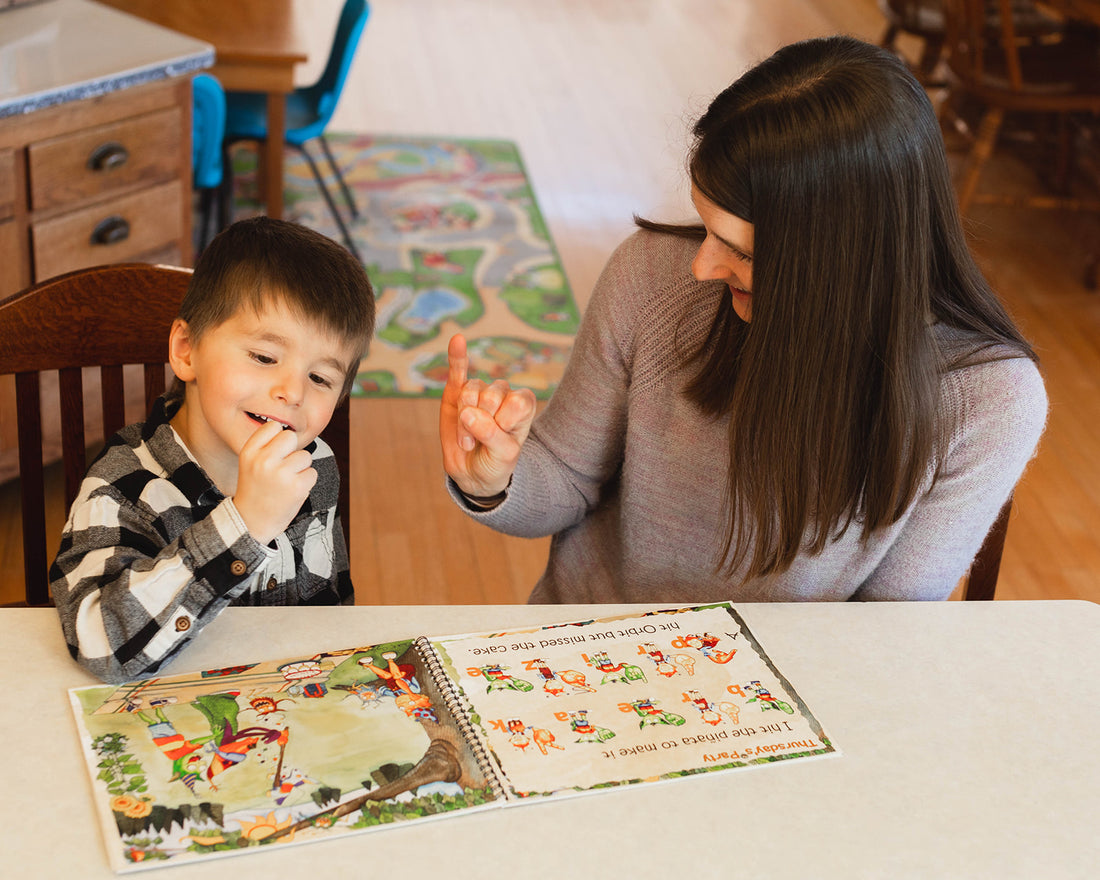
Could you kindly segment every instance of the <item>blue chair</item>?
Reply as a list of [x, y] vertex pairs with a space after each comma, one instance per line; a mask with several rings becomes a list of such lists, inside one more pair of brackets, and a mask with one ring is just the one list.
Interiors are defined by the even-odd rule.
[[[324, 134], [335, 110], [369, 13], [367, 0], [346, 0], [338, 22], [331, 51], [324, 70], [317, 82], [310, 86], [299, 88], [287, 96], [285, 143], [304, 155], [348, 248], [357, 258], [361, 258], [316, 163], [305, 146], [306, 141], [318, 138], [354, 218], [359, 215], [354, 199], [336, 163]], [[228, 91], [227, 99], [226, 145], [242, 140], [265, 141], [268, 135], [266, 96], [261, 93]]]
[[222, 189], [225, 178], [223, 159], [223, 145], [226, 123], [226, 96], [221, 83], [211, 74], [199, 73], [193, 78], [192, 147], [192, 185], [200, 193], [200, 220], [195, 256], [204, 249], [211, 236], [211, 223], [216, 206], [219, 214], [217, 232], [229, 224], [232, 194]]

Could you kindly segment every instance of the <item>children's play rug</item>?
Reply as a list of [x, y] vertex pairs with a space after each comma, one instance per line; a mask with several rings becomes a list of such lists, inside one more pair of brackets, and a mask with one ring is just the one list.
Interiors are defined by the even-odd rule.
[[[359, 216], [348, 224], [375, 289], [378, 311], [376, 335], [353, 392], [356, 396], [399, 397], [440, 396], [447, 377], [447, 344], [453, 333], [462, 332], [469, 342], [470, 372], [488, 381], [502, 377], [547, 399], [560, 379], [579, 321], [578, 309], [515, 144], [500, 140], [447, 140], [367, 135], [330, 134], [326, 137], [356, 199]], [[343, 241], [303, 156], [288, 149], [285, 173], [285, 217], [316, 229], [339, 241]], [[255, 151], [247, 144], [234, 149], [236, 218], [255, 212]], [[317, 142], [309, 147], [347, 223], [348, 209]]]

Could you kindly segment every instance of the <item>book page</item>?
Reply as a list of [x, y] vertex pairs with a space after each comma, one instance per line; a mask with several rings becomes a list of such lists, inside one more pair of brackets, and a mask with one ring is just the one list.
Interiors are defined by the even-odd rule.
[[266, 846], [304, 842], [504, 802], [499, 787], [460, 733], [466, 719], [456, 720], [431, 673], [434, 657], [409, 640], [275, 661], [70, 691], [113, 867], [123, 871], [249, 851]]
[[472, 709], [472, 716], [508, 780], [511, 796], [521, 797], [590, 790], [599, 787], [768, 764], [778, 761], [836, 753], [834, 746], [788, 682], [774, 667], [738, 615], [725, 604], [500, 633], [488, 633], [431, 640]]

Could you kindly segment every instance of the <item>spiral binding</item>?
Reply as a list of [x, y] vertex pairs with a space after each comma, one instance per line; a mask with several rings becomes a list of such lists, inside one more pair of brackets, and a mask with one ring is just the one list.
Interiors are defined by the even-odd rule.
[[491, 758], [476, 727], [470, 719], [465, 700], [458, 687], [447, 674], [437, 652], [427, 637], [420, 636], [413, 641], [414, 646], [443, 696], [444, 701], [461, 734], [473, 753], [480, 770], [496, 796], [507, 801], [508, 795], [497, 768]]

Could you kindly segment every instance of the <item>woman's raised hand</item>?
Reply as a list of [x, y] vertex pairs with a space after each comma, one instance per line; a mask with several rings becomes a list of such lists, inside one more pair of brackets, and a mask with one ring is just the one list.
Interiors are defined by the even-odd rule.
[[536, 404], [533, 392], [528, 389], [513, 390], [505, 380], [498, 380], [489, 385], [478, 379], [469, 380], [466, 341], [462, 335], [454, 335], [448, 346], [449, 372], [440, 407], [440, 432], [444, 469], [464, 493], [473, 496], [494, 496], [507, 488], [535, 414]]

